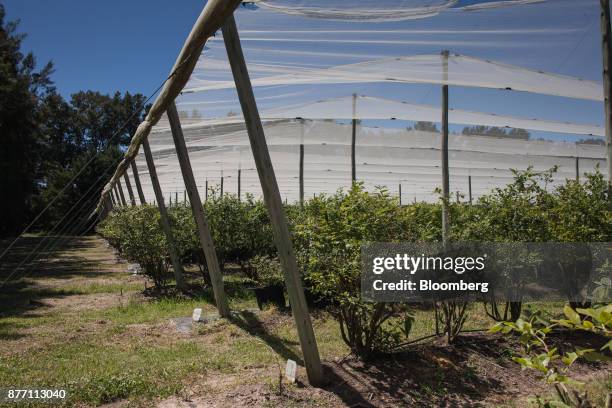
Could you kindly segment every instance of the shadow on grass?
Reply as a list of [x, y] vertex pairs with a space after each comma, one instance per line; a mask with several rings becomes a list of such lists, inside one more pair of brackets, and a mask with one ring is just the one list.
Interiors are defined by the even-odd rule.
[[231, 321], [239, 327], [251, 335], [260, 339], [285, 360], [291, 359], [302, 365], [304, 364], [302, 358], [286, 345], [287, 342], [274, 334], [269, 332], [262, 321], [252, 312], [248, 311], [242, 311], [234, 314]]

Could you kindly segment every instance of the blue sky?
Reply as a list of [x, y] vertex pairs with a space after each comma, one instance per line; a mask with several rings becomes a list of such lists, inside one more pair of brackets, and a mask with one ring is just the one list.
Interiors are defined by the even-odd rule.
[[128, 0], [84, 1], [80, 0], [2, 0], [9, 20], [21, 19], [20, 31], [29, 34], [24, 43], [24, 49], [34, 51], [40, 65], [49, 60], [54, 62], [56, 71], [53, 77], [59, 92], [66, 97], [77, 91], [88, 89], [109, 93], [117, 90], [143, 93], [148, 95], [167, 75], [184, 41], [201, 10], [204, 2], [200, 0], [183, 0], [176, 2], [161, 0], [134, 1]]
[[[20, 31], [28, 34], [23, 49], [34, 51], [40, 64], [53, 59], [56, 71], [53, 78], [60, 93], [67, 97], [74, 92], [88, 89], [109, 93], [119, 90], [148, 94], [158, 86], [168, 73], [183, 42], [204, 4], [203, 0], [183, 0], [179, 2], [157, 0], [137, 1], [133, 0], [94, 2], [78, 0], [4, 0], [8, 20], [21, 19]], [[286, 43], [262, 41], [255, 32], [258, 28], [267, 29], [271, 26], [259, 19], [259, 13], [242, 10], [238, 16], [239, 28], [244, 31], [246, 60], [263, 59], [261, 49], [275, 47], [296, 50], [321, 49], [377, 55], [408, 55], [439, 52], [445, 41], [453, 42], [452, 51], [547, 71], [600, 81], [601, 64], [597, 0], [584, 0], [574, 3], [566, 0], [550, 6], [528, 5], [478, 13], [445, 13], [431, 18], [398, 23], [371, 24], [367, 27], [386, 30], [404, 29], [431, 30], [430, 34], [394, 34], [391, 39], [428, 40], [436, 45], [405, 45], [317, 44], [292, 44], [290, 35], [276, 34]], [[468, 88], [453, 88], [451, 92], [451, 107], [510, 115], [599, 124], [603, 123], [602, 104], [596, 102]], [[435, 105], [440, 102], [439, 89], [429, 85], [398, 86], [391, 84], [366, 84], [355, 90], [346, 86], [333, 86], [285, 99], [275, 103], [298, 103], [323, 96], [337, 96], [355, 92]], [[366, 27], [359, 23], [336, 22], [278, 17], [286, 25], [281, 29], [307, 29], [314, 30], [328, 28], [341, 29]], [[225, 100], [235, 98], [235, 92], [202, 95], [203, 100]], [[532, 34], [529, 30], [542, 28], [563, 29], [562, 33]], [[521, 33], [505, 34], [495, 33], [492, 28], [526, 30]], [[491, 16], [499, 19], [495, 24], [507, 17], [507, 27], [493, 27]], [[223, 56], [218, 42], [211, 52], [213, 57]], [[278, 90], [256, 90], [259, 96], [270, 95]], [[457, 29], [457, 33], [436, 34], [439, 29]], [[325, 65], [326, 61], [311, 58], [307, 62]], [[464, 34], [475, 28], [483, 28], [484, 32]], [[463, 0], [460, 4], [473, 4], [478, 0]], [[537, 13], [537, 7], [553, 12]], [[359, 62], [353, 58], [344, 63]], [[334, 64], [343, 62], [335, 58]]]

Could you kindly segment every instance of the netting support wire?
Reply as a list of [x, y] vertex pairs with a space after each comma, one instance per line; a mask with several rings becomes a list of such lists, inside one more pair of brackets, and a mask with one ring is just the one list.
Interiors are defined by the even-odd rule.
[[441, 156], [442, 178], [442, 238], [443, 244], [446, 248], [449, 238], [449, 211], [448, 207], [449, 201], [449, 181], [448, 142], [449, 133], [448, 116], [449, 109], [448, 100], [448, 87], [447, 83], [448, 77], [448, 64], [449, 50], [444, 50], [441, 54], [443, 62], [443, 72], [445, 84], [442, 87], [442, 104], [441, 135]]
[[170, 256], [174, 271], [177, 288], [182, 289], [184, 288], [183, 269], [181, 261], [178, 255], [177, 247], [173, 232], [172, 231], [167, 210], [164, 201], [163, 193], [161, 189], [148, 139], [144, 138], [142, 142], [142, 145], [145, 156], [152, 185], [160, 213], [161, 224], [168, 243]]
[[127, 171], [123, 174], [123, 175], [127, 190], [130, 201], [131, 206], [136, 206], [136, 202], [131, 183]]
[[120, 179], [117, 179], [117, 183], [116, 185], [119, 192], [119, 194], [122, 206], [127, 206], [127, 201], [126, 201], [124, 193]]
[[226, 21], [222, 28], [224, 41], [244, 118], [254, 159], [258, 173], [265, 203], [269, 212], [274, 238], [284, 275], [293, 315], [295, 321], [306, 370], [309, 381], [312, 386], [320, 386], [324, 385], [323, 373], [317, 344], [305, 297], [302, 283], [290, 235], [285, 212], [258, 110], [243, 53], [233, 14]]
[[351, 165], [352, 183], [356, 182], [356, 145], [357, 115], [356, 109], [357, 99], [357, 94], [353, 94], [352, 112], [353, 112], [352, 125], [352, 129], [351, 152]]
[[223, 283], [222, 273], [213, 241], [209, 225], [206, 218], [190, 161], [188, 152], [180, 122], [179, 116], [174, 101], [168, 106], [167, 114], [179, 163], [185, 186], [190, 199], [191, 207], [195, 222], [197, 227], [200, 244], [204, 253], [218, 311], [221, 317], [230, 318], [231, 314]]
[[602, 53], [603, 57], [603, 77], [605, 116], [606, 150], [609, 208], [612, 209], [612, 108], [611, 104], [612, 92], [612, 30], [610, 24], [610, 7], [609, 0], [600, 0], [601, 10]]
[[133, 160], [130, 165], [131, 165], [132, 172], [134, 179], [137, 191], [141, 205], [146, 204], [146, 202], [144, 194], [140, 180], [139, 174], [135, 160]]
[[299, 162], [299, 201], [301, 207], [304, 203], [304, 120], [300, 119], [300, 139]]
[[241, 201], [241, 169], [238, 169], [237, 180], [237, 190], [238, 200]]

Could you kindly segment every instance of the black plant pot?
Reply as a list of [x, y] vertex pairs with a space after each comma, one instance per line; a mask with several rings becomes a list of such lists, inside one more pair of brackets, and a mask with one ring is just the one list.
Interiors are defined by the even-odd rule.
[[259, 309], [263, 310], [264, 305], [269, 304], [275, 305], [278, 309], [283, 310], [286, 308], [286, 305], [284, 293], [284, 289], [282, 285], [271, 285], [273, 286], [268, 286], [254, 289], [257, 302]]

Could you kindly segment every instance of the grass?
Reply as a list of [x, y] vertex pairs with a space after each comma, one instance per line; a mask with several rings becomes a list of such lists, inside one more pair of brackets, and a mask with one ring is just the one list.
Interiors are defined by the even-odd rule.
[[[216, 314], [210, 291], [203, 291], [191, 297], [171, 297], [147, 298], [140, 295], [145, 283], [125, 273], [111, 272], [103, 276], [71, 275], [65, 282], [54, 276], [36, 279], [24, 288], [29, 298], [67, 298], [63, 307], [13, 308], [0, 315], [0, 388], [8, 386], [67, 388], [70, 400], [65, 405], [96, 405], [127, 398], [134, 406], [150, 406], [152, 399], [161, 398], [179, 393], [195, 381], [203, 382], [206, 378], [221, 374], [247, 373], [247, 381], [268, 382], [273, 389], [277, 383], [277, 366], [283, 368], [287, 358], [301, 360], [300, 347], [291, 315], [271, 309], [260, 313], [248, 312], [257, 307], [252, 291], [246, 290], [240, 277], [232, 275], [225, 276], [225, 284], [232, 310], [244, 310], [232, 322], [220, 319], [202, 326], [192, 334], [182, 335], [169, 325], [170, 318], [190, 316], [195, 307], [202, 307], [204, 315]], [[321, 358], [328, 361], [348, 355], [349, 351], [341, 339], [337, 322], [325, 312], [313, 313], [313, 322]], [[435, 324], [431, 310], [416, 310], [410, 341], [434, 333]], [[487, 329], [492, 323], [480, 305], [470, 305], [466, 329]], [[107, 303], [80, 310], [72, 307], [74, 296], [111, 299]], [[612, 385], [609, 377], [605, 382], [589, 384], [597, 395], [603, 395]], [[553, 314], [560, 313], [562, 304], [535, 305]], [[104, 251], [94, 246], [91, 253], [97, 258], [103, 258]], [[104, 269], [104, 264], [88, 265], [87, 272]]]

